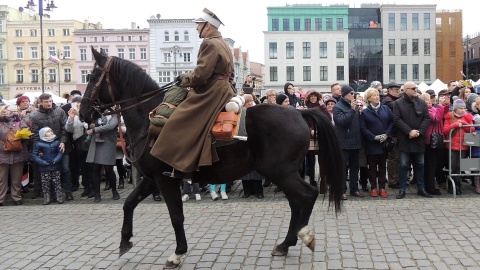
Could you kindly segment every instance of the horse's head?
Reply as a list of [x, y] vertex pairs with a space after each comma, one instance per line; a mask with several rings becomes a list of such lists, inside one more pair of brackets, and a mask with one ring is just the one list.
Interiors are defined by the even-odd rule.
[[95, 61], [95, 65], [89, 77], [88, 83], [81, 103], [80, 112], [86, 122], [91, 122], [100, 117], [103, 112], [107, 109], [103, 104], [112, 104], [114, 97], [111, 96], [112, 89], [116, 89], [116, 82], [110, 78], [110, 68], [114, 59], [104, 54], [99, 52], [92, 47], [92, 51]]

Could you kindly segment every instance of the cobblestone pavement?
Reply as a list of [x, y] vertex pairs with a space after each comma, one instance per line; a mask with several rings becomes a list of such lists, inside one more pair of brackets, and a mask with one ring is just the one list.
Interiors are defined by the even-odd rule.
[[[480, 196], [474, 194], [471, 187], [464, 188], [465, 194], [454, 200], [450, 194], [430, 199], [418, 197], [413, 188], [409, 188], [406, 199], [396, 200], [392, 189], [388, 199], [366, 197], [362, 198], [350, 198], [344, 204], [344, 211], [336, 218], [332, 211], [326, 212], [328, 204], [319, 198], [311, 218], [310, 228], [314, 228], [316, 235], [316, 249], [314, 253], [303, 245], [292, 246], [287, 257], [272, 257], [269, 252], [285, 237], [290, 217], [288, 203], [281, 193], [274, 196], [273, 187], [266, 188], [266, 198], [262, 200], [254, 198], [240, 199], [241, 184], [236, 183], [228, 201], [212, 201], [207, 194], [199, 203], [192, 199], [185, 203], [185, 227], [190, 250], [179, 269], [374, 269], [480, 269]], [[24, 206], [14, 206], [10, 199], [0, 209], [0, 269], [161, 269], [168, 256], [173, 253], [175, 246], [173, 231], [164, 202], [155, 202], [150, 196], [136, 209], [134, 220], [134, 248], [118, 259], [118, 250], [123, 213], [121, 204], [133, 187], [129, 184], [121, 192], [122, 200], [113, 201], [109, 192], [104, 190], [101, 203], [94, 204], [91, 199], [80, 198], [81, 191], [75, 192], [75, 200], [61, 205], [54, 204], [46, 206], [41, 205], [42, 199], [31, 200], [27, 193]]]

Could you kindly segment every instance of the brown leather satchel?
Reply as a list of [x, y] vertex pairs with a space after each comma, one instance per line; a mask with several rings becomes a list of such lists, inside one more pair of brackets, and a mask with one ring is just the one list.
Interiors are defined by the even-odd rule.
[[212, 133], [217, 140], [232, 140], [234, 135], [238, 135], [240, 114], [236, 114], [235, 112], [221, 112], [218, 116], [216, 121], [212, 129]]
[[16, 140], [15, 137], [15, 132], [13, 129], [9, 129], [6, 134], [6, 140], [3, 142], [4, 146], [3, 150], [6, 152], [17, 152], [22, 150], [23, 149], [23, 145], [21, 140]]

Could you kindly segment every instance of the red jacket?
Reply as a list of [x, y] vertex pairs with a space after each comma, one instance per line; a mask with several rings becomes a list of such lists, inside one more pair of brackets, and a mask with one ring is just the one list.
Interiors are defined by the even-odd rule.
[[[465, 127], [461, 129], [461, 132], [459, 132], [457, 128], [459, 127], [460, 122], [464, 125], [473, 125], [473, 116], [466, 112], [464, 116], [458, 118], [452, 119], [453, 112], [449, 112], [449, 113], [445, 115], [444, 133], [448, 141], [450, 132], [453, 128], [452, 136], [451, 149], [459, 151], [461, 146], [461, 150], [468, 150], [468, 146], [465, 146], [463, 143], [464, 138], [466, 133], [470, 133], [475, 131], [475, 127]], [[460, 133], [462, 137], [462, 143], [460, 143]], [[449, 147], [450, 143], [446, 143], [446, 147]]]

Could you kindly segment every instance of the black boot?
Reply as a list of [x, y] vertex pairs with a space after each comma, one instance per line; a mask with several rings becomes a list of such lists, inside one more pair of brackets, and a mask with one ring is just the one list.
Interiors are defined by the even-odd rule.
[[107, 191], [105, 190], [110, 190], [111, 188], [110, 184], [107, 178], [104, 190]]
[[125, 178], [121, 177], [120, 176], [119, 181], [118, 189], [123, 189], [124, 187], [124, 179]]
[[82, 192], [81, 197], [85, 197], [89, 195], [90, 193], [90, 188], [86, 187], [85, 186], [83, 193]]

